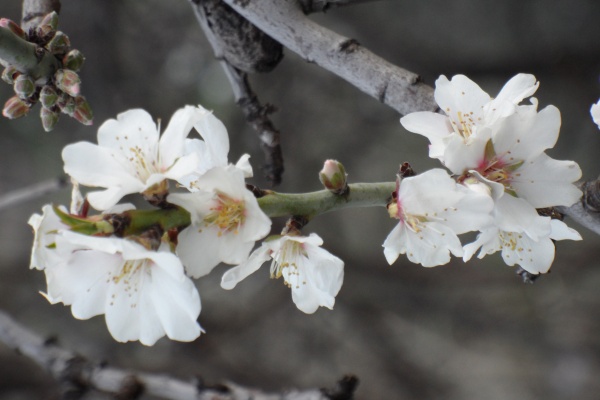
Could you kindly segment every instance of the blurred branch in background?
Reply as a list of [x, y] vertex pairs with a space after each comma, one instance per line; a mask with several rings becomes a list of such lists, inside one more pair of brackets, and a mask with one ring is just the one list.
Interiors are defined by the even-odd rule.
[[355, 40], [344, 37], [317, 24], [306, 17], [297, 1], [293, 0], [267, 0], [247, 2], [241, 2], [234, 0], [223, 0], [260, 29], [309, 62], [314, 63], [344, 79], [356, 87], [402, 114], [418, 111], [436, 111], [438, 107], [433, 96], [433, 89], [420, 81], [420, 77], [416, 74], [398, 67], [379, 57], [363, 47]]
[[47, 180], [37, 183], [21, 189], [16, 190], [0, 195], [0, 211], [20, 203], [38, 198], [55, 192], [67, 186], [67, 182], [64, 177]]
[[556, 207], [558, 211], [570, 217], [583, 226], [600, 235], [600, 178], [592, 181], [587, 181], [580, 184], [580, 187], [583, 192], [583, 195], [580, 201], [569, 207]]
[[269, 104], [262, 105], [248, 82], [248, 73], [271, 71], [283, 57], [282, 46], [238, 14], [220, 0], [190, 0], [199, 24], [204, 32], [232, 87], [236, 104], [242, 109], [247, 121], [258, 134], [265, 157], [264, 171], [267, 180], [274, 186], [280, 185], [284, 169], [284, 163], [280, 141], [280, 133], [268, 116], [276, 109]]
[[21, 326], [4, 312], [0, 311], [0, 340], [10, 348], [31, 359], [39, 366], [50, 373], [60, 385], [63, 398], [75, 399], [83, 397], [86, 392], [93, 390], [113, 395], [120, 400], [135, 399], [144, 393], [166, 399], [215, 400], [240, 400], [244, 399], [265, 400], [338, 400], [351, 399], [358, 382], [355, 377], [343, 377], [333, 389], [290, 390], [279, 394], [268, 394], [256, 389], [246, 388], [230, 382], [214, 386], [206, 386], [200, 381], [185, 381], [162, 374], [153, 374], [108, 367], [102, 363], [90, 361], [71, 351], [61, 348], [51, 340], [44, 339]]
[[364, 3], [370, 2], [381, 1], [382, 0], [299, 0], [300, 4], [304, 12], [307, 14], [315, 12], [325, 12], [331, 8], [354, 5]]

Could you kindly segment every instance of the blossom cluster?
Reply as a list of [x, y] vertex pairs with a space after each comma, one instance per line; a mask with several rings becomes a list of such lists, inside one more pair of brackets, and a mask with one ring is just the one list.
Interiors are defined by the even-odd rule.
[[[533, 275], [549, 272], [554, 256], [554, 240], [581, 240], [580, 235], [560, 220], [544, 215], [554, 206], [571, 206], [583, 195], [574, 183], [582, 174], [576, 162], [555, 160], [544, 152], [554, 146], [558, 138], [561, 121], [558, 109], [552, 105], [538, 111], [537, 99], [531, 98], [529, 104], [520, 104], [524, 99], [534, 94], [539, 85], [534, 76], [520, 73], [508, 81], [496, 97], [492, 98], [475, 83], [466, 77], [458, 74], [449, 80], [443, 75], [436, 81], [435, 98], [443, 113], [423, 112], [412, 113], [402, 118], [401, 123], [406, 130], [425, 136], [429, 141], [429, 156], [439, 160], [452, 174], [452, 178], [445, 170], [437, 169], [416, 176], [399, 179], [394, 203], [388, 208], [391, 216], [400, 220], [383, 245], [386, 258], [390, 264], [401, 254], [406, 253], [411, 261], [427, 267], [445, 264], [450, 260], [449, 252], [468, 261], [477, 251], [479, 258], [500, 251], [506, 264], [519, 266]], [[456, 235], [469, 231], [479, 231], [476, 240], [463, 246]]]
[[[145, 345], [151, 345], [165, 335], [174, 340], [192, 341], [203, 331], [197, 321], [201, 308], [200, 297], [192, 279], [208, 275], [220, 262], [237, 265], [224, 275], [222, 286], [228, 290], [272, 258], [271, 277], [282, 277], [291, 290], [293, 299], [299, 309], [307, 313], [314, 313], [319, 306], [332, 308], [343, 279], [343, 262], [319, 247], [323, 242], [315, 233], [305, 238], [295, 231], [266, 241], [251, 255], [255, 243], [270, 234], [271, 220], [260, 208], [254, 195], [246, 186], [245, 179], [253, 175], [247, 154], [235, 164], [228, 163], [229, 139], [225, 127], [212, 113], [201, 107], [187, 106], [175, 112], [163, 134], [147, 112], [139, 109], [127, 111], [101, 125], [98, 131], [98, 144], [80, 142], [66, 146], [62, 153], [65, 171], [74, 182], [71, 209], [45, 205], [42, 215], [34, 214], [29, 221], [35, 232], [30, 268], [44, 270], [47, 283], [46, 298], [52, 303], [70, 305], [75, 318], [85, 319], [104, 314], [109, 331], [115, 339], [122, 342], [138, 340]], [[180, 207], [189, 213], [190, 225], [171, 229], [152, 226], [142, 232], [128, 232], [126, 226], [118, 232], [111, 216], [136, 211], [132, 204], [119, 204], [123, 196], [140, 192], [153, 206], [167, 210]], [[95, 216], [87, 216], [89, 206], [103, 213]], [[94, 188], [83, 197], [78, 185]], [[193, 130], [201, 137], [189, 137]]]

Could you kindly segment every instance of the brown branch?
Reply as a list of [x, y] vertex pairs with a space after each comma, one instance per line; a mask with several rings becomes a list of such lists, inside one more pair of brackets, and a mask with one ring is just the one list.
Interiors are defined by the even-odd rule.
[[4, 312], [0, 311], [0, 341], [20, 354], [29, 358], [49, 373], [61, 384], [64, 391], [68, 392], [70, 398], [77, 398], [86, 391], [93, 390], [110, 394], [119, 399], [135, 399], [144, 394], [167, 399], [214, 400], [240, 400], [244, 399], [267, 400], [351, 400], [358, 381], [353, 377], [345, 377], [332, 389], [291, 390], [281, 393], [269, 394], [256, 389], [246, 388], [230, 382], [212, 387], [206, 386], [196, 381], [185, 381], [165, 375], [146, 373], [109, 367], [88, 360], [71, 351], [61, 348], [52, 341], [45, 340], [19, 324]]
[[318, 12], [325, 12], [329, 9], [339, 7], [359, 4], [378, 1], [382, 0], [298, 0], [301, 6], [304, 13], [306, 14]]
[[54, 11], [60, 14], [61, 5], [59, 0], [23, 0], [22, 13], [22, 19], [21, 26], [26, 32], [30, 28], [38, 25], [44, 16]]
[[418, 111], [434, 111], [438, 109], [433, 94], [433, 88], [421, 82], [418, 75], [398, 67], [377, 56], [363, 47], [355, 40], [344, 37], [317, 24], [306, 17], [297, 0], [223, 0], [239, 13], [270, 36], [276, 38], [280, 43], [306, 60], [314, 63], [339, 76], [366, 93], [403, 114]]
[[[254, 72], [268, 72], [278, 63], [282, 56], [281, 49], [274, 49], [274, 45], [265, 40], [262, 36], [252, 31], [255, 27], [243, 29], [253, 33], [244, 35], [246, 39], [253, 36], [259, 37], [255, 41], [243, 45], [237, 44], [237, 40], [225, 39], [219, 34], [225, 34], [224, 31], [231, 32], [231, 29], [216, 29], [217, 22], [219, 17], [231, 24], [230, 19], [235, 18], [244, 19], [236, 13], [228, 6], [220, 1], [211, 1], [190, 0], [199, 24], [204, 32], [232, 87], [236, 103], [242, 110], [247, 121], [258, 134], [265, 157], [265, 164], [263, 168], [266, 178], [274, 186], [280, 184], [284, 170], [284, 164], [280, 142], [280, 133], [269, 118], [269, 114], [274, 111], [274, 107], [268, 105], [262, 105], [248, 82], [247, 71]], [[209, 18], [207, 14], [207, 9], [214, 14]], [[222, 8], [227, 7], [228, 12]]]

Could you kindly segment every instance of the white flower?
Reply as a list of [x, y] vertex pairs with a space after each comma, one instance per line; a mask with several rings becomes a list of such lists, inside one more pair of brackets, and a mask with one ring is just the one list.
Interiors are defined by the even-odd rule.
[[600, 101], [598, 101], [598, 102], [592, 105], [590, 111], [593, 120], [600, 129]]
[[518, 264], [525, 270], [535, 275], [548, 272], [554, 259], [555, 253], [555, 246], [552, 240], [581, 240], [579, 233], [569, 227], [561, 221], [547, 217], [538, 216], [535, 224], [549, 227], [549, 231], [546, 235], [535, 239], [524, 232], [513, 232], [500, 230], [497, 226], [493, 226], [481, 232], [478, 236], [476, 241], [465, 246], [464, 260], [468, 261], [477, 250], [481, 248], [477, 258], [482, 258], [486, 255], [501, 251], [503, 259], [507, 265], [512, 266]]
[[313, 313], [321, 306], [333, 309], [335, 298], [341, 287], [343, 280], [343, 261], [328, 252], [320, 247], [324, 243], [316, 233], [309, 236], [282, 236], [275, 239], [264, 241], [262, 245], [252, 253], [246, 262], [229, 270], [223, 275], [221, 285], [225, 289], [232, 289], [242, 280], [259, 269], [263, 263], [271, 259], [271, 278], [283, 277], [284, 282], [292, 290], [292, 298], [298, 309], [308, 314]]
[[436, 82], [435, 97], [440, 108], [446, 115], [430, 112], [418, 112], [409, 114], [400, 120], [401, 124], [409, 131], [420, 134], [428, 138], [430, 142], [430, 157], [439, 159], [444, 162], [446, 149], [450, 143], [456, 141], [468, 144], [478, 133], [481, 128], [492, 125], [515, 112], [517, 106], [523, 99], [532, 95], [539, 87], [533, 75], [523, 74], [518, 74], [506, 83], [494, 100], [475, 83], [463, 75], [455, 75], [450, 82], [443, 74]]
[[386, 259], [390, 265], [402, 254], [407, 254], [410, 261], [428, 267], [446, 264], [450, 261], [450, 252], [456, 256], [463, 256], [463, 250], [457, 235], [474, 230], [478, 230], [491, 222], [490, 212], [494, 203], [488, 194], [476, 192], [456, 183], [443, 169], [433, 169], [417, 176], [402, 179], [398, 184], [396, 203], [389, 206], [390, 215], [400, 221], [386, 239], [383, 245]]
[[218, 263], [239, 264], [246, 260], [256, 241], [265, 237], [270, 231], [271, 221], [260, 208], [254, 195], [245, 186], [244, 171], [236, 166], [230, 165], [226, 167], [216, 167], [208, 171], [195, 181], [195, 186], [201, 190], [194, 193], [176, 193], [168, 196], [168, 202], [184, 207], [191, 215], [191, 225], [178, 234], [177, 254], [182, 260], [189, 275], [196, 278], [208, 274]]
[[109, 331], [116, 340], [122, 342], [139, 340], [143, 345], [152, 345], [165, 334], [172, 340], [191, 341], [197, 338], [202, 331], [197, 321], [201, 308], [199, 295], [192, 281], [185, 275], [183, 266], [177, 257], [164, 248], [154, 251], [149, 250], [141, 245], [126, 239], [88, 236], [66, 231], [62, 231], [54, 237], [56, 253], [61, 256], [61, 262], [51, 264], [45, 270], [48, 287], [46, 297], [53, 304], [60, 302], [71, 306], [72, 315], [78, 319], [87, 319], [104, 313]]
[[490, 139], [474, 141], [471, 145], [458, 146], [446, 153], [446, 163], [454, 173], [461, 174], [467, 171], [474, 172], [489, 182], [495, 182], [502, 185], [507, 193], [524, 199], [536, 208], [550, 207], [559, 205], [570, 206], [580, 198], [583, 193], [572, 183], [581, 177], [581, 170], [575, 161], [565, 161], [552, 159], [543, 152], [554, 146], [558, 138], [560, 126], [560, 113], [556, 107], [549, 106], [539, 112], [532, 108], [523, 107], [499, 124]]
[[33, 214], [27, 223], [34, 229], [34, 240], [31, 254], [30, 267], [32, 269], [42, 270], [52, 265], [60, 260], [60, 256], [54, 249], [56, 236], [61, 230], [68, 229], [67, 225], [63, 224], [50, 205], [45, 205], [42, 210], [43, 215]]
[[[100, 210], [105, 210], [116, 204], [123, 196], [133, 193], [141, 193], [162, 182], [166, 179], [171, 179], [185, 184], [190, 174], [203, 172], [215, 165], [227, 165], [227, 154], [230, 147], [226, 130], [222, 123], [208, 111], [201, 107], [186, 106], [174, 113], [164, 133], [160, 136], [159, 129], [147, 112], [140, 109], [129, 110], [102, 124], [98, 131], [98, 146], [88, 142], [79, 142], [65, 147], [62, 154], [66, 172], [82, 185], [107, 188], [105, 190], [88, 193], [88, 200], [93, 207]], [[193, 126], [205, 140], [186, 139]]]

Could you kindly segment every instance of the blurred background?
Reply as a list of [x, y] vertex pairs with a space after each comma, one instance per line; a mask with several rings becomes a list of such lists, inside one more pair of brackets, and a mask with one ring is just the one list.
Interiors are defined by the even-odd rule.
[[[89, 358], [120, 367], [171, 374], [183, 378], [200, 376], [208, 385], [226, 380], [270, 390], [330, 386], [345, 374], [356, 374], [360, 380], [356, 399], [598, 399], [600, 384], [600, 237], [570, 222], [583, 235], [583, 242], [559, 242], [552, 271], [532, 285], [524, 284], [497, 254], [464, 265], [460, 260], [430, 270], [411, 264], [403, 256], [391, 267], [384, 260], [381, 245], [394, 224], [383, 209], [356, 209], [322, 215], [304, 229], [322, 235], [327, 249], [346, 261], [344, 286], [337, 297], [334, 312], [323, 308], [309, 316], [297, 310], [283, 282], [270, 280], [267, 266], [229, 292], [218, 286], [224, 265], [197, 282], [203, 305], [200, 322], [207, 333], [192, 343], [178, 343], [163, 339], [150, 349], [137, 343], [118, 344], [110, 337], [102, 316], [85, 321], [73, 319], [67, 306], [49, 304], [38, 292], [45, 290], [44, 274], [28, 269], [32, 234], [26, 220], [48, 202], [68, 204], [70, 191], [66, 190], [0, 211], [0, 308], [43, 336], [56, 336], [63, 345]], [[310, 16], [316, 21], [360, 43], [391, 62], [422, 75], [431, 86], [439, 75], [466, 74], [493, 96], [517, 72], [533, 73], [541, 83], [536, 95], [542, 107], [552, 103], [561, 110], [563, 122], [559, 143], [549, 154], [555, 158], [577, 160], [588, 180], [600, 174], [600, 133], [590, 118], [589, 107], [600, 98], [600, 2], [593, 0], [554, 1], [411, 1], [397, 0], [358, 5]], [[83, 91], [95, 111], [95, 125], [87, 128], [64, 116], [52, 133], [45, 133], [37, 116], [11, 121], [0, 118], [0, 195], [62, 175], [61, 150], [66, 144], [81, 140], [95, 141], [96, 129], [105, 120], [131, 108], [143, 107], [165, 124], [175, 110], [187, 104], [203, 104], [227, 125], [232, 143], [230, 161], [249, 152], [255, 171], [254, 185], [268, 187], [259, 169], [264, 159], [254, 132], [233, 102], [231, 89], [186, 1], [148, 0], [64, 0], [59, 26], [88, 59], [82, 71]], [[440, 165], [427, 157], [427, 140], [402, 130], [398, 114], [338, 78], [286, 50], [284, 60], [271, 74], [251, 76], [251, 81], [262, 102], [279, 107], [272, 120], [281, 131], [286, 170], [279, 191], [296, 192], [319, 190], [317, 174], [326, 158], [343, 161], [352, 182], [393, 180], [400, 162], [409, 161], [418, 172]], [[27, 360], [0, 344], [0, 399], [52, 399], [59, 393], [49, 377]], [[20, 21], [20, 1], [2, 2], [0, 16]], [[1, 103], [11, 96], [11, 87], [0, 83]], [[276, 220], [273, 232], [280, 229], [285, 220]]]

